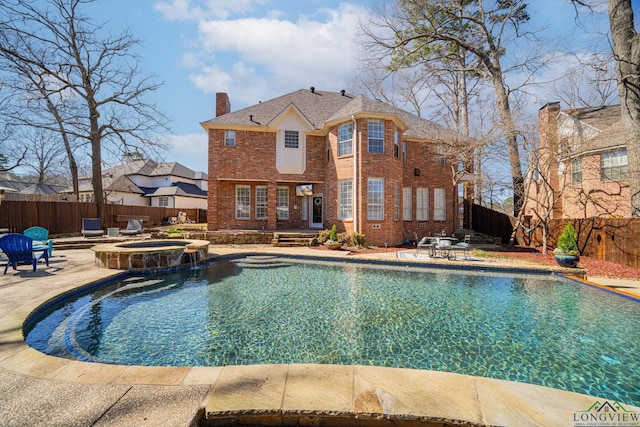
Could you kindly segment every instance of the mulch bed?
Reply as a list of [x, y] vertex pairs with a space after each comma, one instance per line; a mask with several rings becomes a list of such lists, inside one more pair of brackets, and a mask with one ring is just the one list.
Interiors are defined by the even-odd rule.
[[[578, 266], [587, 270], [589, 276], [640, 280], [640, 269], [633, 268], [623, 265], [601, 260], [591, 257], [581, 256]], [[491, 254], [499, 254], [509, 258], [541, 264], [545, 264], [553, 266], [557, 265], [552, 253], [542, 254], [534, 248], [524, 247], [515, 247], [513, 248], [505, 248], [501, 250], [492, 250]], [[404, 249], [410, 249], [415, 247], [410, 245], [404, 245], [399, 247], [377, 248], [368, 248], [364, 249], [352, 248], [342, 248], [338, 250], [348, 250], [353, 253], [362, 254], [391, 252]], [[330, 250], [322, 246], [318, 246], [313, 249], [322, 250]]]

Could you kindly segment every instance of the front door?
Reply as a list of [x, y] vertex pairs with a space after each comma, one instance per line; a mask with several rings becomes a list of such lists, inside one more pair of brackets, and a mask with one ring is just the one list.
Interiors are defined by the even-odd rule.
[[323, 199], [322, 195], [313, 195], [311, 198], [311, 215], [310, 228], [323, 228]]

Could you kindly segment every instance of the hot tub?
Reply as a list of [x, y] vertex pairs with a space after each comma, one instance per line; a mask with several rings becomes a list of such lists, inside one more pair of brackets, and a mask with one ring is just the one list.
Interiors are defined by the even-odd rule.
[[184, 265], [195, 264], [208, 258], [209, 241], [188, 239], [180, 240], [157, 239], [151, 240], [96, 245], [92, 249], [95, 253], [95, 263], [97, 267], [123, 270], [136, 269], [156, 269], [178, 267]]

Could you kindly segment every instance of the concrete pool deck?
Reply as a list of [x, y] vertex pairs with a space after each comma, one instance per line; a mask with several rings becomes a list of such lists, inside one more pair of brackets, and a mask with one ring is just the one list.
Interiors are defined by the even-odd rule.
[[[22, 338], [22, 324], [27, 315], [50, 298], [84, 284], [112, 276], [122, 272], [94, 267], [94, 254], [90, 249], [55, 251], [48, 268], [41, 263], [35, 273], [25, 265], [0, 277], [0, 426], [196, 426], [205, 414], [215, 417], [207, 425], [230, 425], [234, 423], [274, 425], [312, 425], [323, 420], [325, 425], [497, 425], [520, 426], [530, 425], [559, 426], [575, 425], [573, 414], [588, 410], [597, 399], [586, 395], [520, 383], [441, 372], [361, 366], [307, 365], [273, 365], [183, 368], [124, 366], [86, 363], [47, 356], [28, 347]], [[240, 247], [210, 246], [210, 256], [249, 252], [387, 260], [397, 260], [395, 252], [365, 255], [351, 255], [344, 251], [320, 251], [306, 248]], [[589, 277], [589, 281], [640, 297], [640, 281], [616, 281]], [[508, 268], [522, 268], [524, 264], [510, 264], [502, 260], [489, 263]], [[640, 408], [625, 405], [627, 410], [640, 412]]]

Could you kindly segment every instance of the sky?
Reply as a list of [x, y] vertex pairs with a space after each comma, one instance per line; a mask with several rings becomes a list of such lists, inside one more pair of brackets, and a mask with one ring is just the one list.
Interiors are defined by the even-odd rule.
[[[127, 27], [142, 43], [138, 51], [144, 73], [154, 73], [163, 85], [150, 99], [171, 119], [172, 134], [167, 136], [171, 147], [163, 160], [179, 162], [194, 170], [207, 172], [207, 136], [199, 123], [215, 117], [215, 92], [227, 92], [233, 111], [297, 90], [315, 86], [318, 90], [337, 91], [349, 87], [357, 70], [357, 51], [356, 36], [359, 22], [366, 20], [376, 0], [97, 0], [86, 12], [98, 21], [103, 22], [116, 33]], [[568, 0], [534, 0], [529, 5], [531, 18], [546, 28], [543, 35], [551, 40], [568, 40], [568, 46], [591, 49], [592, 37], [584, 35], [584, 27], [591, 32], [607, 32], [607, 19], [585, 19], [582, 30], [576, 30], [575, 12]], [[562, 70], [563, 64], [558, 64], [555, 70], [546, 71], [551, 75]], [[640, 0], [633, 0], [635, 11], [640, 10]]]

